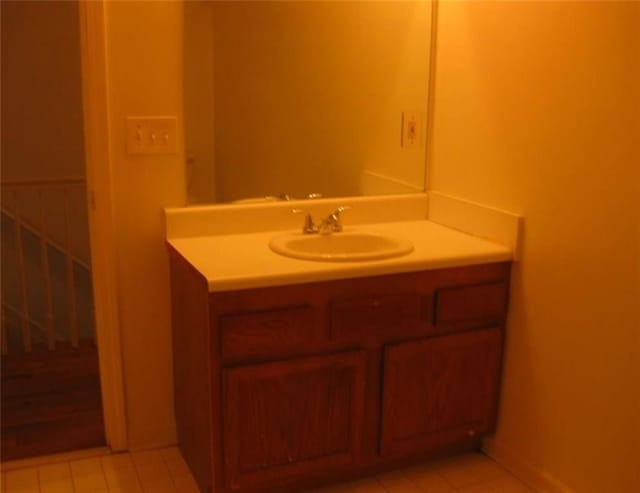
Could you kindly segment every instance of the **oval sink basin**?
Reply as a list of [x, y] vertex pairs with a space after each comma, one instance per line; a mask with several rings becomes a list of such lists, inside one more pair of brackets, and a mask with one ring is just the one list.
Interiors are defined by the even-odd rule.
[[313, 234], [292, 233], [274, 237], [270, 242], [269, 246], [275, 252], [281, 255], [294, 258], [319, 261], [358, 261], [383, 259], [409, 254], [413, 249], [413, 245], [407, 240], [390, 237], [376, 233], [362, 232], [341, 232], [327, 235]]

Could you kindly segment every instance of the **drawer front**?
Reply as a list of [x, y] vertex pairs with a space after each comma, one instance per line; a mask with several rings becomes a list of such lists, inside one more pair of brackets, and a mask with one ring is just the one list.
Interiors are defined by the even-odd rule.
[[423, 313], [428, 310], [427, 301], [417, 294], [387, 294], [379, 295], [355, 297], [331, 301], [331, 333], [332, 339], [353, 339], [405, 334], [418, 332], [423, 326]]
[[314, 348], [325, 340], [325, 335], [314, 314], [312, 307], [307, 305], [256, 312], [239, 313], [220, 316], [221, 344], [222, 355], [224, 360], [230, 360], [248, 357], [262, 357], [289, 354], [293, 352]]
[[434, 325], [437, 332], [450, 331], [487, 327], [493, 325], [501, 325], [506, 314], [507, 302], [507, 284], [503, 281], [490, 283], [437, 289], [435, 296]]

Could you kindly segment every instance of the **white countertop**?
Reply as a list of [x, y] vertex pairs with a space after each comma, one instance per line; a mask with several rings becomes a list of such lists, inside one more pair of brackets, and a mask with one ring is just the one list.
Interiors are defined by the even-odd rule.
[[356, 226], [358, 230], [382, 233], [391, 236], [411, 240], [415, 249], [405, 256], [380, 260], [353, 262], [323, 262], [293, 259], [275, 253], [269, 249], [269, 240], [284, 231], [276, 231], [208, 236], [197, 236], [167, 239], [168, 243], [208, 280], [209, 292], [214, 292], [361, 277], [507, 261], [513, 260], [513, 251], [508, 247], [463, 233], [427, 220], [376, 223]]

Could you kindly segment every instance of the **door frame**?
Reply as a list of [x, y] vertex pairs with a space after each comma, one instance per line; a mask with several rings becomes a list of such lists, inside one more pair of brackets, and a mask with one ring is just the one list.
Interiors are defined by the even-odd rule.
[[116, 256], [113, 205], [112, 166], [110, 146], [106, 35], [105, 30], [105, 0], [78, 1], [79, 13], [82, 91], [86, 175], [92, 279], [94, 297], [96, 334], [98, 350], [102, 400], [106, 443], [114, 452], [128, 449], [128, 440], [120, 328], [118, 311], [117, 282], [114, 265]]

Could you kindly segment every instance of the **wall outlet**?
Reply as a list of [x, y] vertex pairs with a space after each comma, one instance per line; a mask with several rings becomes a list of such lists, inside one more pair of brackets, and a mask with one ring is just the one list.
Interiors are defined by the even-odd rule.
[[421, 142], [422, 126], [422, 117], [421, 112], [415, 111], [403, 111], [401, 115], [402, 116], [401, 147], [404, 148], [409, 148], [418, 146]]
[[127, 153], [132, 155], [167, 154], [175, 154], [177, 151], [177, 119], [174, 115], [167, 117], [126, 117], [127, 135]]

